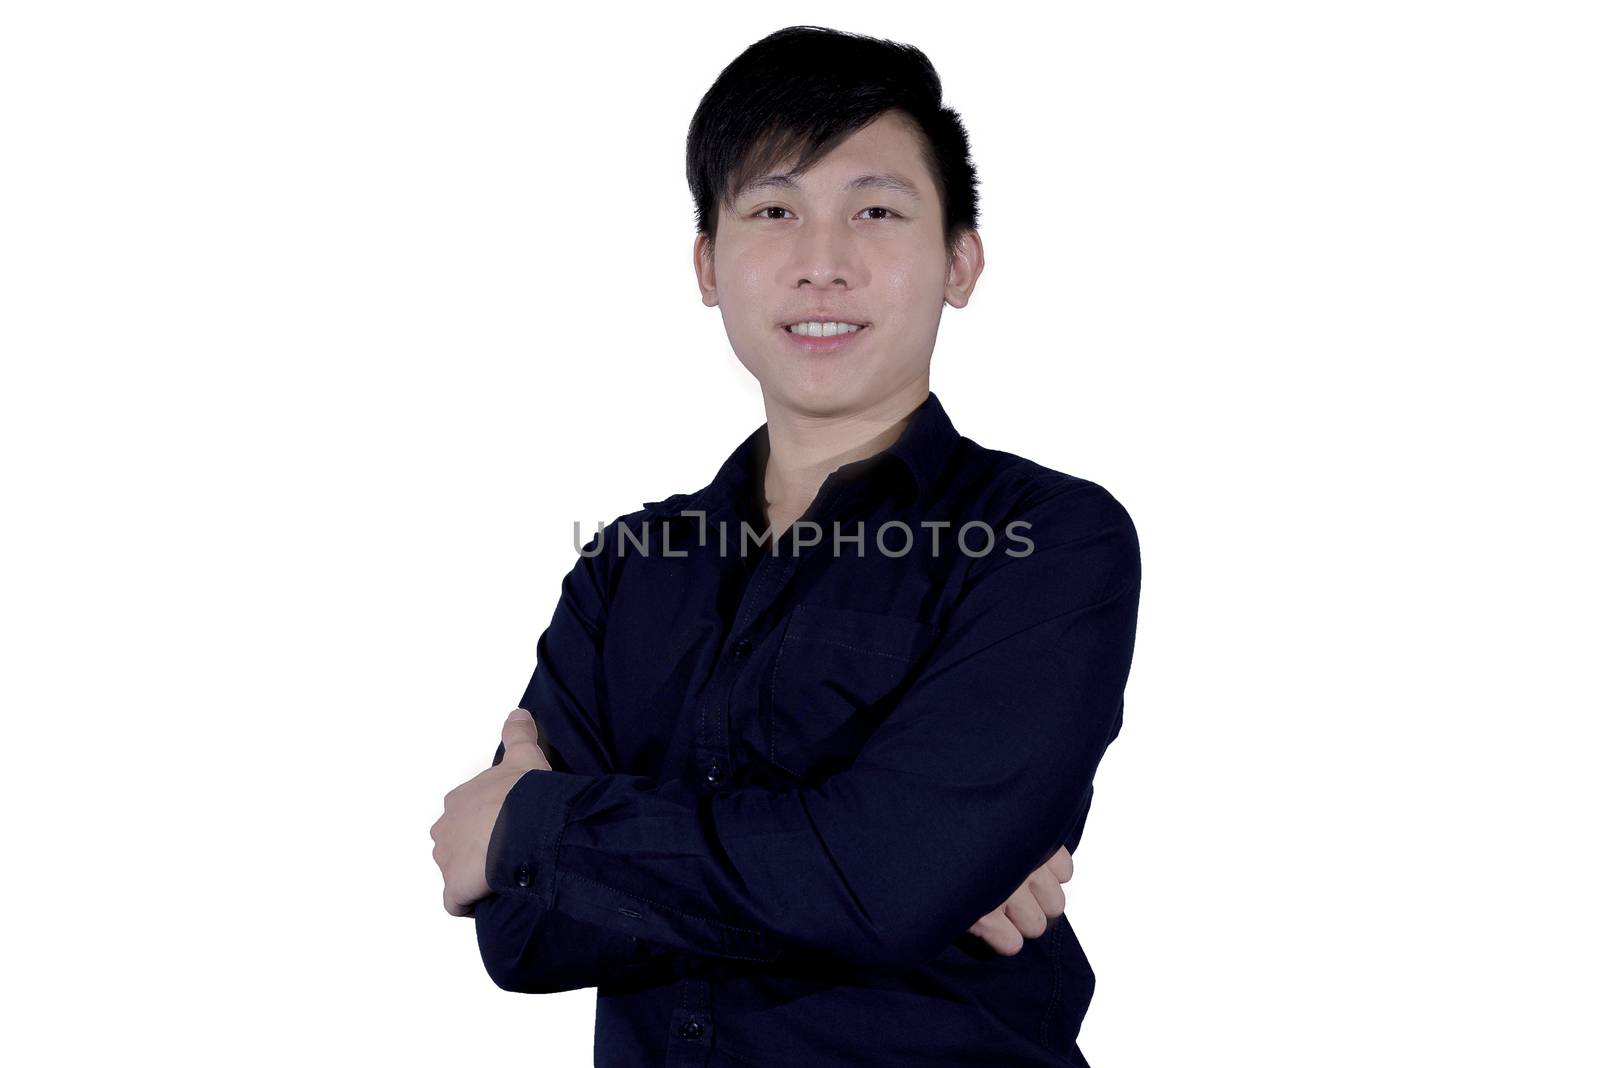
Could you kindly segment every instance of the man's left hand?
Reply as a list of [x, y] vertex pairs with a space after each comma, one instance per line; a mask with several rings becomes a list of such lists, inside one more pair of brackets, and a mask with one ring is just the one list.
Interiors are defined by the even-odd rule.
[[520, 708], [511, 711], [501, 732], [505, 750], [502, 761], [448, 792], [444, 798], [445, 811], [429, 831], [435, 843], [432, 854], [444, 878], [444, 907], [452, 916], [472, 916], [474, 903], [490, 894], [486, 873], [488, 843], [507, 794], [524, 773], [535, 770], [551, 771], [551, 765], [538, 745], [538, 729], [530, 711]]

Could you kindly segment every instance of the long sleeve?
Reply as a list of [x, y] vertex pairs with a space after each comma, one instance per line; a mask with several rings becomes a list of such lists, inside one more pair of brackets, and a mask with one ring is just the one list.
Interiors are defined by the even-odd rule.
[[1140, 585], [1140, 556], [1134, 524], [1117, 500], [1096, 484], [1085, 482], [1022, 510], [1034, 551], [1024, 556], [990, 555], [974, 564], [965, 587], [916, 676], [870, 735], [853, 763], [820, 782], [779, 790], [746, 785], [709, 794], [684, 779], [657, 783], [636, 775], [529, 771], [508, 794], [490, 844], [487, 875], [492, 888], [605, 929], [712, 957], [754, 961], [815, 954], [865, 970], [899, 972], [926, 964], [981, 916], [999, 905], [1067, 837], [1075, 842], [1099, 760], [1121, 725], [1123, 693], [1131, 665]]
[[[656, 974], [669, 967], [672, 952], [622, 930], [599, 926], [569, 914], [546, 909], [536, 898], [526, 894], [492, 893], [475, 905], [473, 915], [480, 955], [488, 973], [500, 988], [525, 994], [572, 990]], [[542, 746], [555, 772], [602, 777], [615, 769], [615, 760], [605, 729], [603, 693], [597, 655], [604, 627], [604, 563], [599, 556], [580, 558], [566, 577], [554, 616], [538, 641], [536, 667], [519, 706], [535, 713]], [[503, 742], [497, 749], [491, 764], [498, 765], [505, 755]]]

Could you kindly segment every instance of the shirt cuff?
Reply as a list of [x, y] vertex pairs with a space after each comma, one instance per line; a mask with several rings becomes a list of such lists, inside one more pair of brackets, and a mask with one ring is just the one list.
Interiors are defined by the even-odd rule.
[[552, 907], [560, 839], [569, 820], [573, 800], [597, 780], [592, 776], [534, 769], [525, 772], [508, 791], [491, 832], [486, 855], [486, 880], [492, 892], [525, 897], [536, 896], [546, 908]]

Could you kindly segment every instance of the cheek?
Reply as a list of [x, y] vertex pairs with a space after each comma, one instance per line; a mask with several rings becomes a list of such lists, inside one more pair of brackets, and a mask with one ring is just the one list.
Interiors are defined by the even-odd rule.
[[770, 313], [771, 288], [771, 271], [758, 257], [746, 254], [731, 256], [724, 262], [719, 263], [718, 276], [719, 300], [729, 327], [742, 333], [754, 333]]
[[719, 249], [716, 264], [719, 288], [728, 288], [742, 292], [752, 292], [770, 283], [775, 267], [771, 249], [766, 249], [758, 242], [734, 242], [730, 240], [724, 248]]
[[899, 336], [911, 342], [914, 348], [920, 348], [926, 337], [935, 332], [943, 304], [945, 273], [940, 260], [917, 262], [898, 261], [878, 275], [881, 312], [893, 323]]
[[883, 254], [870, 263], [872, 287], [883, 294], [898, 309], [906, 310], [926, 307], [930, 301], [941, 303], [947, 274], [942, 246], [918, 240], [882, 250]]

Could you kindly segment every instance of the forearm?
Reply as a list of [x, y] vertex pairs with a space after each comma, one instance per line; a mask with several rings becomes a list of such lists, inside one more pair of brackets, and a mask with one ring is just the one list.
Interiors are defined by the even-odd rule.
[[[564, 913], [547, 909], [536, 899], [527, 895], [492, 893], [474, 906], [473, 917], [482, 963], [496, 985], [507, 991], [532, 994], [557, 992], [630, 982], [647, 982], [670, 975], [682, 955], [630, 934], [594, 925]], [[571, 767], [564, 757], [555, 753], [552, 766]], [[491, 762], [498, 766], [505, 753], [502, 743]], [[595, 762], [579, 758], [580, 763], [595, 767]]]
[[498, 987], [516, 993], [543, 994], [661, 978], [671, 974], [676, 955], [625, 933], [594, 926], [559, 912], [548, 911], [534, 897], [492, 894], [475, 905], [474, 914], [479, 950], [486, 970]]

